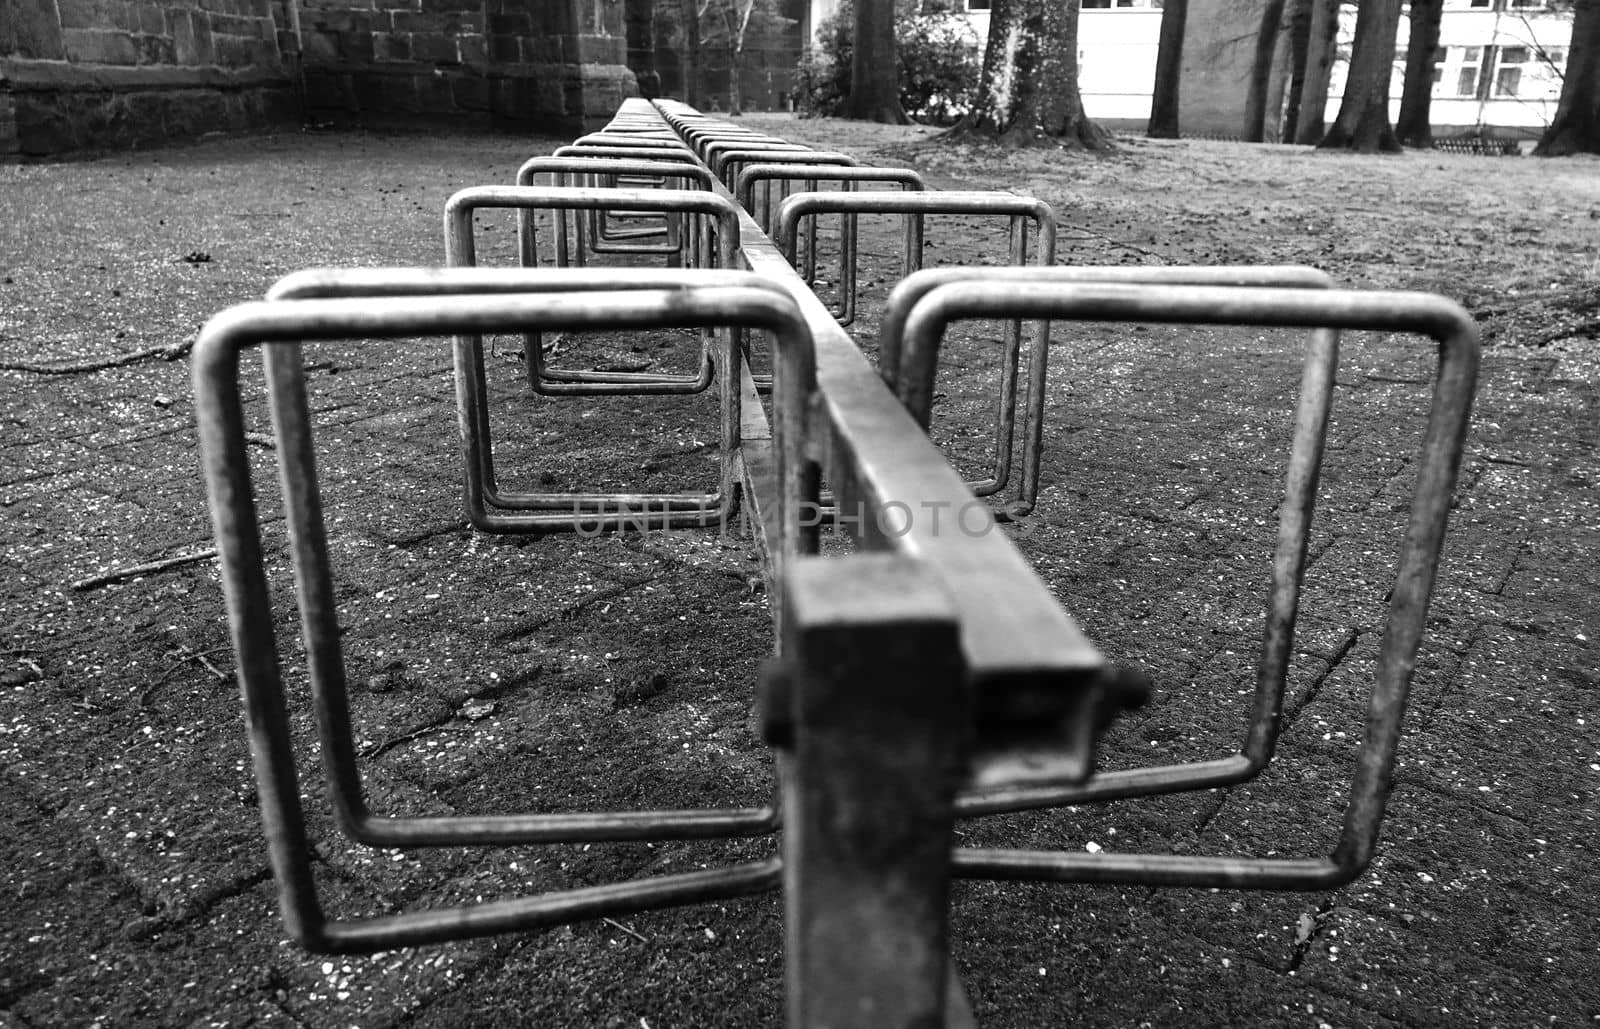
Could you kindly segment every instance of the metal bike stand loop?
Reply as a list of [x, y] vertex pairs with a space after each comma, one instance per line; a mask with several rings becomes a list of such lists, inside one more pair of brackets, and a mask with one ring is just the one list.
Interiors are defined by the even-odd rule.
[[[776, 244], [792, 264], [797, 254], [797, 230], [802, 220], [826, 213], [863, 214], [899, 214], [907, 218], [907, 238], [903, 274], [909, 275], [921, 266], [921, 224], [910, 221], [913, 216], [948, 214], [1002, 217], [1008, 220], [1010, 261], [1021, 266], [1028, 261], [1028, 227], [1031, 222], [1037, 239], [1033, 259], [1037, 266], [1048, 267], [1054, 264], [1056, 235], [1054, 212], [1042, 201], [1009, 193], [985, 192], [928, 191], [924, 192], [824, 193], [796, 193], [779, 205]], [[991, 470], [985, 478], [968, 481], [975, 495], [982, 497], [999, 495], [1007, 486], [1013, 462], [1019, 363], [1023, 332], [1020, 318], [1006, 321], [995, 415]], [[1029, 367], [1038, 367], [1045, 362], [1049, 344], [1049, 322], [1041, 322], [1031, 340]], [[1029, 410], [1043, 404], [1043, 377], [1028, 381], [1026, 403]], [[854, 268], [840, 283], [853, 296], [849, 306], [854, 309]]]
[[[1269, 286], [1315, 288], [1333, 288], [1333, 280], [1322, 271], [1302, 266], [1024, 267], [930, 268], [904, 278], [890, 293], [879, 328], [879, 368], [882, 375], [925, 429], [931, 421], [938, 348], [934, 347], [909, 366], [902, 355], [904, 327], [908, 311], [935, 286], [955, 282], [985, 282], [1003, 290], [1020, 283], [1118, 282], [1157, 285]], [[1031, 350], [1027, 367], [1029, 387], [1023, 414], [1022, 470], [1016, 497], [1008, 501], [1002, 514], [1011, 519], [1032, 513], [1037, 501], [1048, 363], [1045, 348]], [[1313, 351], [1319, 354], [1333, 344], [1321, 340]]]
[[[824, 165], [793, 161], [787, 154], [784, 162], [747, 165], [740, 170], [734, 195], [741, 208], [751, 215], [763, 232], [770, 235], [773, 230], [773, 184], [779, 184], [783, 190], [780, 201], [790, 195], [789, 185], [798, 182], [803, 192], [815, 192], [822, 183], [837, 182], [847, 191], [860, 184], [877, 182], [899, 187], [903, 191], [920, 191], [926, 188], [922, 176], [909, 169]], [[842, 215], [839, 280], [855, 284], [856, 251], [855, 214]], [[913, 214], [906, 218], [903, 264], [911, 265], [922, 246], [922, 216]], [[804, 253], [801, 277], [809, 287], [814, 283], [817, 263], [817, 233], [806, 231], [801, 247]], [[836, 321], [847, 327], [853, 320], [856, 289], [843, 292], [840, 307], [829, 309]], [[763, 187], [764, 200], [760, 205], [755, 202], [757, 185]], [[770, 385], [758, 376], [756, 380], [759, 389]], [[814, 225], [814, 219], [804, 224]]]
[[808, 149], [777, 149], [757, 147], [736, 148], [719, 152], [711, 169], [715, 178], [731, 191], [734, 191], [739, 171], [746, 165], [762, 162], [772, 163], [819, 164], [854, 166], [860, 163], [848, 155], [834, 151], [819, 151]]
[[[374, 813], [364, 797], [352, 730], [333, 579], [317, 481], [300, 341], [382, 339], [520, 331], [531, 326], [688, 323], [736, 318], [774, 334], [800, 410], [807, 408], [813, 357], [803, 323], [787, 294], [747, 274], [738, 286], [723, 272], [706, 279], [682, 272], [678, 288], [604, 293], [498, 293], [527, 285], [532, 273], [357, 272], [341, 285], [339, 271], [302, 275], [301, 290], [372, 287], [374, 295], [356, 299], [277, 300], [239, 305], [210, 319], [194, 347], [193, 377], [202, 456], [267, 839], [283, 915], [293, 937], [310, 950], [333, 953], [369, 952], [766, 892], [777, 886], [780, 872], [776, 859], [480, 904], [345, 921], [328, 919], [318, 900], [273, 624], [239, 383], [240, 352], [263, 345], [302, 627], [330, 803], [342, 832], [371, 847], [409, 847], [724, 838], [771, 833], [778, 821], [772, 805], [756, 808], [401, 818]], [[798, 487], [782, 490], [780, 519], [797, 526], [805, 469], [780, 466], [779, 481]], [[483, 287], [483, 293], [439, 292]]]
[[1119, 855], [985, 849], [957, 851], [955, 873], [963, 877], [1309, 890], [1338, 887], [1358, 875], [1371, 858], [1385, 804], [1412, 670], [1423, 630], [1466, 433], [1479, 363], [1478, 327], [1455, 302], [1431, 294], [1108, 282], [1014, 282], [1000, 289], [992, 282], [947, 282], [926, 291], [905, 316], [903, 367], [926, 366], [945, 326], [957, 318], [1014, 317], [1088, 321], [1300, 327], [1318, 330], [1308, 351], [1279, 531], [1266, 634], [1248, 735], [1240, 754], [1216, 761], [1107, 773], [1080, 787], [1006, 787], [964, 796], [959, 809], [968, 814], [1212, 787], [1248, 780], [1268, 764], [1274, 748], [1334, 375], [1338, 330], [1384, 331], [1425, 336], [1438, 345], [1439, 363], [1405, 535], [1401, 546], [1366, 725], [1341, 835], [1331, 856], [1318, 859], [1273, 859], [1137, 854]]
[[[566, 235], [565, 215], [609, 210], [652, 211], [690, 218], [694, 227], [688, 235], [696, 242], [687, 262], [692, 267], [733, 268], [737, 260], [736, 212], [730, 201], [705, 190], [636, 190], [522, 186], [512, 187], [481, 186], [461, 190], [447, 201], [445, 216], [447, 264], [466, 267], [476, 263], [472, 212], [481, 209], [515, 209], [519, 219], [519, 257], [524, 267], [540, 266], [536, 218], [540, 211], [549, 211], [558, 223], [557, 267], [583, 266], [583, 261], [570, 261], [558, 244]], [[546, 369], [539, 335], [531, 334], [524, 341], [524, 356], [530, 387], [535, 393], [548, 396], [579, 395], [689, 394], [705, 390], [712, 383], [715, 341], [709, 337], [702, 342], [698, 369], [693, 375]]]
[[[699, 240], [682, 238], [683, 219], [667, 211], [660, 227], [610, 232], [604, 222], [605, 211], [593, 209], [584, 212], [572, 234], [565, 215], [555, 215], [556, 266], [584, 266], [587, 253], [650, 255], [666, 257], [667, 266], [697, 266]], [[526, 161], [519, 169], [514, 183], [523, 187], [536, 187], [539, 174], [550, 176], [548, 185], [559, 188], [620, 188], [631, 182], [665, 188], [670, 180], [681, 180], [681, 185], [672, 188], [711, 191], [711, 174], [696, 163], [587, 158], [535, 158]], [[523, 267], [539, 266], [532, 211], [522, 210], [518, 214], [519, 249]], [[637, 240], [661, 238], [661, 243], [642, 243]]]
[[[860, 166], [853, 164], [832, 164], [821, 167], [806, 167], [810, 162], [799, 162], [789, 159], [782, 162], [767, 161], [743, 166], [737, 177], [733, 194], [739, 205], [752, 215], [763, 232], [770, 235], [774, 232], [772, 183], [781, 183], [784, 191], [778, 198], [779, 202], [794, 192], [816, 192], [822, 182], [837, 182], [843, 185], [876, 182], [899, 186], [903, 191], [925, 191], [927, 187], [921, 175], [912, 169]], [[763, 185], [763, 200], [758, 204], [755, 197], [755, 186]], [[799, 190], [789, 190], [787, 186], [796, 182], [802, 183]]]
[[[740, 409], [739, 372], [741, 353], [733, 325], [698, 325], [719, 330], [701, 348], [699, 372], [694, 376], [649, 376], [632, 373], [590, 373], [584, 381], [554, 382], [543, 376], [537, 330], [529, 333], [528, 376], [535, 393], [552, 396], [645, 395], [682, 395], [700, 392], [716, 381], [719, 391], [721, 466], [718, 488], [713, 493], [652, 495], [512, 492], [501, 489], [496, 475], [481, 334], [458, 340], [464, 425], [469, 447], [469, 508], [480, 527], [502, 532], [576, 528], [582, 523], [578, 509], [617, 505], [625, 512], [670, 511], [654, 516], [669, 526], [718, 524], [732, 515], [737, 498], [737, 459]], [[472, 211], [483, 208], [542, 210], [630, 209], [672, 211], [711, 216], [718, 221], [719, 267], [732, 267], [737, 240], [735, 211], [726, 199], [701, 191], [651, 190], [597, 190], [489, 186], [459, 191], [446, 205], [447, 262], [453, 267], [473, 266]], [[572, 289], [605, 288], [609, 280], [593, 268]]]

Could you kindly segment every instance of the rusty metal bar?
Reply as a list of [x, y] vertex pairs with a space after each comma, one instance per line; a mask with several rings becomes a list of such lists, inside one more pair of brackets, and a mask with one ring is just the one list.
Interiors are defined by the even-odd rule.
[[764, 731], [785, 752], [783, 785], [786, 825], [783, 840], [788, 1018], [790, 1029], [945, 1025], [949, 946], [948, 895], [955, 794], [972, 750], [973, 698], [960, 653], [958, 617], [938, 578], [914, 560], [896, 554], [801, 560], [785, 579], [784, 663], [768, 669], [762, 685]]
[[[841, 508], [834, 528], [867, 549], [888, 550], [923, 559], [949, 588], [960, 615], [963, 647], [973, 678], [980, 725], [995, 735], [1028, 742], [1030, 761], [1044, 761], [1063, 775], [1087, 774], [1099, 713], [1132, 700], [1124, 680], [1106, 671], [1103, 659], [996, 524], [987, 505], [975, 499], [959, 477], [915, 425], [857, 348], [750, 215], [740, 210], [740, 255], [748, 268], [787, 288], [798, 304], [815, 341], [820, 402], [812, 421], [807, 451], [822, 455]], [[1004, 781], [1018, 765], [998, 746], [978, 755], [978, 766], [990, 779]]]

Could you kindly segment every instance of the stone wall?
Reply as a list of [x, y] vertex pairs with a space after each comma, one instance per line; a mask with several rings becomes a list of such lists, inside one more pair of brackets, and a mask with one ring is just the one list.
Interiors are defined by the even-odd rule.
[[267, 0], [0, 0], [0, 154], [38, 155], [78, 149], [120, 147], [215, 131], [241, 131], [294, 120], [299, 108], [279, 51], [276, 25]]
[[372, 124], [423, 120], [474, 121], [505, 127], [536, 126], [574, 133], [605, 123], [624, 97], [635, 94], [635, 76], [626, 68], [621, 6], [614, 0], [580, 0], [548, 0], [302, 0], [299, 23], [309, 119]]
[[637, 87], [628, 67], [621, 0], [0, 0], [0, 157], [139, 145], [215, 131], [242, 131], [309, 122], [399, 124], [432, 121], [579, 132], [603, 124]]

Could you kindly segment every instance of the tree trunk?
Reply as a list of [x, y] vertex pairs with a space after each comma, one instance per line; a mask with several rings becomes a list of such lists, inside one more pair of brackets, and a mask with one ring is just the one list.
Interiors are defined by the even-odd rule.
[[1313, 0], [1291, 0], [1286, 16], [1290, 71], [1288, 94], [1285, 102], [1282, 138], [1284, 142], [1296, 142], [1300, 115], [1300, 109], [1306, 81], [1313, 7]]
[[1084, 115], [1078, 84], [1077, 35], [1080, 5], [1052, 0], [993, 0], [982, 75], [973, 111], [954, 133], [990, 138], [1011, 146], [1058, 146], [1076, 149], [1110, 149], [1110, 137]]
[[1389, 114], [1389, 95], [1401, 5], [1400, 0], [1362, 0], [1359, 8], [1345, 92], [1336, 121], [1318, 145], [1326, 149], [1346, 149], [1363, 153], [1398, 152], [1402, 149], [1391, 125]]
[[744, 64], [744, 55], [742, 49], [730, 49], [729, 56], [730, 71], [729, 90], [729, 116], [739, 116], [743, 115], [742, 106], [742, 75]]
[[1335, 61], [1339, 0], [1312, 0], [1311, 21], [1308, 37], [1305, 80], [1299, 104], [1296, 131], [1293, 142], [1314, 145], [1322, 139], [1326, 131], [1325, 113], [1329, 95], [1332, 65]]
[[1564, 156], [1577, 153], [1600, 153], [1600, 0], [1577, 0], [1571, 40], [1563, 86], [1556, 113], [1534, 152], [1538, 156]]
[[1275, 53], [1284, 13], [1285, 0], [1266, 0], [1258, 27], [1247, 93], [1243, 130], [1243, 139], [1248, 142], [1262, 142], [1265, 136], [1268, 96], [1273, 70]]
[[1395, 132], [1404, 145], [1421, 148], [1431, 147], [1431, 99], [1434, 65], [1434, 55], [1439, 39], [1443, 0], [1411, 0], [1409, 37], [1402, 100]]
[[854, 24], [851, 69], [851, 91], [845, 105], [845, 117], [888, 124], [908, 124], [910, 120], [900, 103], [895, 37], [894, 0], [857, 0], [854, 6]]
[[1178, 138], [1180, 134], [1179, 119], [1181, 67], [1187, 11], [1187, 0], [1166, 0], [1162, 14], [1150, 117], [1146, 133], [1152, 138]]
[[683, 0], [683, 28], [685, 36], [685, 54], [683, 71], [685, 102], [692, 107], [700, 108], [702, 104], [699, 78], [701, 66], [700, 26], [697, 0]]

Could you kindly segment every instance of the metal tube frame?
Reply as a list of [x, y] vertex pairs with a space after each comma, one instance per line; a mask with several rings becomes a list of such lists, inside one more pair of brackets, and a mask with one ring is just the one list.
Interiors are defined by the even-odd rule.
[[[270, 397], [317, 720], [336, 820], [346, 833], [372, 846], [429, 846], [692, 838], [765, 834], [778, 824], [775, 808], [412, 818], [374, 816], [365, 803], [353, 744], [328, 551], [316, 475], [299, 341], [514, 331], [530, 326], [681, 323], [727, 320], [729, 313], [775, 334], [787, 368], [803, 370], [810, 360], [809, 340], [792, 302], [780, 291], [747, 276], [747, 285], [567, 295], [420, 295], [374, 299], [273, 301], [239, 305], [211, 318], [194, 347], [193, 374], [202, 457], [257, 775], [258, 793], [283, 915], [294, 939], [313, 952], [370, 952], [770, 891], [779, 883], [780, 863], [771, 859], [717, 869], [446, 909], [348, 921], [329, 920], [318, 902], [278, 658], [239, 389], [239, 356], [244, 349], [265, 344]], [[460, 283], [423, 275], [427, 289]], [[783, 468], [779, 477], [797, 481], [804, 471]], [[338, 273], [323, 273], [323, 286], [332, 289]], [[792, 501], [785, 517], [796, 520]]]
[[[610, 210], [657, 211], [674, 215], [691, 215], [689, 236], [696, 242], [689, 263], [693, 267], [732, 268], [736, 263], [737, 237], [729, 231], [737, 218], [729, 202], [706, 190], [631, 190], [520, 186], [512, 187], [477, 186], [457, 192], [446, 204], [445, 219], [447, 262], [450, 266], [471, 266], [476, 262], [472, 212], [481, 208], [512, 208], [518, 213], [519, 253], [523, 267], [538, 268], [537, 212], [549, 211], [558, 224], [556, 267], [582, 267], [583, 261], [572, 262], [564, 249], [567, 215]], [[539, 333], [524, 337], [524, 361], [531, 391], [544, 396], [697, 394], [713, 382], [715, 355], [720, 348], [725, 354], [730, 344], [707, 335], [702, 341], [698, 369], [693, 376], [546, 368]], [[703, 220], [721, 228], [715, 233]]]
[[[1296, 412], [1266, 615], [1264, 639], [1246, 737], [1239, 752], [1225, 759], [1104, 772], [1082, 786], [1012, 784], [1002, 789], [968, 791], [958, 802], [963, 815], [968, 816], [1226, 786], [1254, 779], [1268, 764], [1275, 747], [1298, 607], [1300, 581], [1305, 561], [1337, 361], [1338, 333], [1316, 328], [1308, 344]], [[1094, 267], [1031, 269], [974, 268], [928, 270], [906, 279], [892, 294], [884, 320], [880, 356], [883, 374], [919, 425], [927, 423], [939, 347], [904, 348], [906, 319], [922, 299], [939, 286], [959, 282], [978, 283], [1003, 294], [1015, 286], [1085, 283], [1126, 283], [1148, 286], [1194, 285], [1331, 289], [1332, 279], [1314, 268], [1290, 267]], [[1035, 496], [1042, 410], [1030, 412], [1024, 483], [1029, 501]], [[1042, 380], [1043, 368], [1029, 370]]]
[[[862, 214], [899, 214], [919, 217], [913, 233], [909, 228], [903, 265], [907, 277], [921, 267], [921, 217], [931, 214], [997, 215], [1009, 218], [1010, 260], [1019, 267], [1027, 263], [1027, 225], [1031, 221], [1036, 231], [1035, 263], [1042, 268], [1054, 265], [1056, 232], [1054, 212], [1041, 201], [1008, 193], [931, 191], [902, 193], [796, 193], [787, 198], [779, 207], [777, 245], [791, 262], [795, 259], [797, 227], [801, 221], [823, 213]], [[987, 477], [967, 482], [975, 495], [981, 497], [997, 496], [1005, 489], [1010, 478], [1015, 445], [1018, 374], [1022, 341], [1022, 321], [1008, 321], [1003, 342], [1000, 387], [996, 401], [991, 470]], [[1030, 344], [1029, 368], [1040, 368], [1047, 360], [1050, 326], [1042, 321]], [[1044, 382], [1042, 376], [1029, 376], [1024, 410], [1042, 407]], [[1011, 501], [1001, 507], [1001, 517], [1011, 517]], [[845, 280], [853, 294], [854, 268]]]
[[[1470, 315], [1452, 302], [1431, 294], [1335, 291], [1324, 289], [1034, 281], [997, 289], [993, 282], [949, 282], [928, 290], [906, 316], [902, 364], [923, 367], [946, 325], [960, 317], [1017, 317], [1077, 320], [1298, 327], [1320, 330], [1368, 330], [1420, 334], [1438, 343], [1440, 357], [1405, 538], [1402, 543], [1368, 715], [1342, 831], [1332, 855], [1324, 859], [1257, 859], [1179, 855], [1102, 855], [972, 848], [955, 853], [955, 873], [964, 877], [1086, 882], [1313, 890], [1339, 887], [1361, 873], [1373, 854], [1385, 804], [1412, 670], [1423, 630], [1467, 428], [1479, 361], [1478, 330]], [[1304, 380], [1269, 607], [1269, 625], [1257, 687], [1255, 716], [1242, 752], [1229, 759], [1103, 776], [1108, 784], [1007, 786], [961, 800], [962, 814], [1018, 809], [1042, 802], [1074, 803], [1227, 784], [1249, 778], [1271, 759], [1281, 709], [1281, 672], [1289, 653], [1336, 352], [1332, 332], [1322, 331], [1313, 347]]]
[[[737, 502], [737, 459], [741, 399], [738, 384], [741, 348], [730, 326], [713, 336], [715, 347], [702, 344], [700, 372], [694, 377], [644, 377], [627, 373], [592, 373], [603, 381], [545, 382], [537, 331], [529, 334], [529, 378], [537, 393], [548, 395], [680, 395], [698, 392], [718, 381], [722, 448], [721, 471], [717, 491], [701, 494], [596, 494], [549, 492], [509, 492], [501, 489], [496, 475], [481, 334], [458, 339], [458, 378], [468, 452], [468, 509], [475, 525], [486, 531], [509, 532], [580, 528], [577, 510], [616, 505], [618, 520], [658, 507], [674, 512], [661, 516], [663, 528], [715, 524], [730, 518]], [[712, 214], [722, 225], [720, 265], [727, 269], [735, 262], [736, 214], [725, 199], [703, 191], [649, 190], [596, 190], [490, 186], [461, 190], [447, 202], [445, 215], [447, 262], [453, 267], [473, 266], [472, 212], [480, 208], [579, 210], [622, 206]], [[631, 285], [636, 277], [598, 277], [592, 270], [585, 279], [569, 279], [565, 289], [579, 290]]]
[[[605, 211], [591, 208], [577, 221], [575, 242], [569, 241], [567, 212], [551, 212], [556, 222], [556, 267], [583, 266], [587, 252], [665, 256], [667, 267], [704, 267], [699, 219], [688, 219], [689, 232], [686, 245], [681, 217], [667, 211], [661, 227], [630, 230], [610, 230], [605, 223]], [[548, 174], [553, 187], [616, 188], [626, 179], [648, 180], [652, 186], [665, 188], [668, 180], [681, 179], [686, 189], [711, 190], [711, 175], [702, 167], [684, 162], [636, 161], [614, 158], [534, 158], [524, 162], [517, 172], [516, 186], [535, 187], [538, 174]], [[539, 266], [533, 210], [518, 210], [518, 240], [522, 267]], [[644, 244], [631, 241], [665, 237], [662, 244]]]

